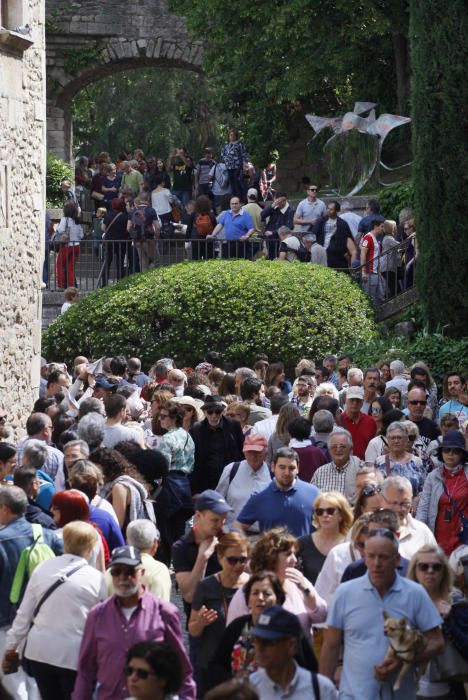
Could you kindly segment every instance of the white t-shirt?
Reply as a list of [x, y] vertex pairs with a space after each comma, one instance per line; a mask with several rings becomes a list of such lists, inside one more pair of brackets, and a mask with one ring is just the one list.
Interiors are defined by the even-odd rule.
[[171, 201], [172, 195], [168, 189], [165, 188], [159, 191], [153, 191], [151, 195], [151, 205], [156, 211], [158, 215], [163, 215], [171, 212]]

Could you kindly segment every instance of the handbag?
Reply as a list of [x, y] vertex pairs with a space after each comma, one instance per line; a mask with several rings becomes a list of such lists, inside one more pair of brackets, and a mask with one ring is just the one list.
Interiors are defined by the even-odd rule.
[[69, 220], [67, 216], [66, 221], [66, 226], [64, 231], [56, 231], [52, 239], [51, 244], [52, 249], [56, 252], [58, 252], [62, 246], [70, 242], [70, 229]]
[[38, 613], [42, 606], [54, 591], [60, 586], [77, 571], [88, 564], [81, 563], [68, 572], [61, 575], [45, 592], [39, 601], [34, 610], [32, 618], [24, 646], [21, 661], [21, 666], [27, 675], [32, 676], [32, 670], [30, 660], [25, 657], [24, 652], [27, 642], [27, 637], [33, 626]]
[[442, 483], [444, 491], [451, 504], [455, 509], [460, 516], [461, 524], [460, 530], [457, 534], [458, 539], [463, 545], [468, 545], [468, 517], [465, 516], [454, 499], [451, 497], [443, 480], [442, 479]]

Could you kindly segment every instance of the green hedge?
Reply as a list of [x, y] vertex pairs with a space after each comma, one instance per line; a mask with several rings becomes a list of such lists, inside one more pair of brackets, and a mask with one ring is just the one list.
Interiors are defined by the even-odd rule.
[[417, 361], [424, 361], [428, 366], [438, 385], [441, 386], [443, 377], [446, 372], [455, 370], [464, 373], [468, 372], [468, 338], [464, 338], [458, 341], [438, 334], [429, 335], [421, 333], [414, 340], [410, 341], [402, 337], [376, 338], [369, 342], [357, 345], [353, 348], [348, 347], [343, 350], [352, 354], [355, 365], [364, 368], [376, 365], [382, 359], [402, 359], [408, 366], [413, 364]]
[[200, 361], [209, 349], [220, 350], [226, 360], [243, 364], [250, 362], [257, 351], [267, 352], [271, 359], [281, 359], [288, 366], [293, 366], [302, 355], [317, 358], [324, 353], [369, 340], [376, 334], [371, 304], [357, 285], [346, 275], [323, 267], [294, 263], [235, 261], [214, 261], [178, 264], [130, 277], [113, 286], [88, 294], [52, 323], [44, 335], [43, 352], [51, 360], [68, 360], [81, 353], [94, 358], [118, 353], [140, 357], [147, 368], [158, 357], [166, 356], [175, 357], [179, 366], [190, 365]]

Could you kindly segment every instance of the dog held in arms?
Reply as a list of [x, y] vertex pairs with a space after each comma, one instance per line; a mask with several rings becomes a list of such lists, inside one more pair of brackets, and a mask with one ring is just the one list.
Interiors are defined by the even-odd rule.
[[[393, 690], [396, 691], [400, 688], [403, 677], [407, 674], [410, 669], [411, 665], [415, 665], [415, 660], [423, 651], [426, 645], [425, 639], [421, 631], [411, 628], [408, 624], [406, 618], [392, 618], [385, 612], [383, 612], [384, 620], [384, 633], [387, 637], [389, 641], [389, 646], [384, 660], [396, 658], [402, 661], [402, 667], [393, 686]], [[421, 666], [417, 666], [415, 670], [417, 682], [425, 670], [426, 664], [422, 664]]]

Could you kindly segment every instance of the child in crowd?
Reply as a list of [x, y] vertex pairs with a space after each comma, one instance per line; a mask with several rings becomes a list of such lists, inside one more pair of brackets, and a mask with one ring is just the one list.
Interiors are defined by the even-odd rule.
[[79, 290], [75, 287], [67, 287], [64, 291], [65, 302], [63, 304], [61, 308], [61, 313], [63, 313], [73, 304], [78, 300], [79, 296]]

